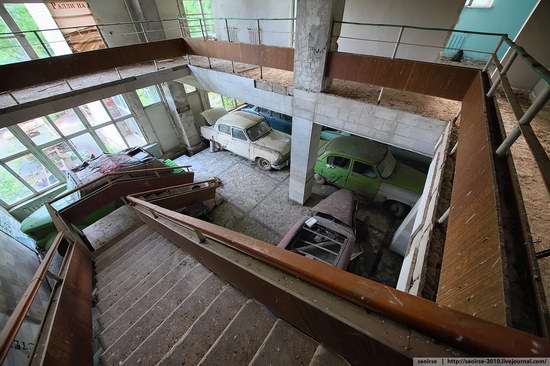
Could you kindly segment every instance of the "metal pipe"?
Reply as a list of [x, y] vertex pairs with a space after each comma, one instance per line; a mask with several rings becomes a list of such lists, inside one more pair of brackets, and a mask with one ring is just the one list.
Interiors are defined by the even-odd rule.
[[[544, 90], [536, 99], [523, 115], [518, 122], [519, 125], [525, 125], [529, 124], [539, 111], [543, 108], [550, 98], [550, 84], [547, 84]], [[521, 134], [520, 126], [517, 126], [511, 131], [501, 145], [497, 148], [496, 153], [498, 156], [502, 156], [507, 153], [512, 144], [518, 139]]]
[[101, 30], [99, 25], [96, 25], [96, 29], [97, 29], [100, 36], [106, 48], [110, 48], [109, 47], [105, 38], [102, 31]]
[[[400, 28], [396, 42], [394, 49], [392, 53], [391, 59], [395, 59], [398, 49], [403, 33], [404, 29], [404, 27], [400, 27]], [[382, 96], [383, 96], [384, 88], [385, 87], [382, 87], [379, 94], [377, 102], [378, 106], [380, 104]]]
[[451, 156], [455, 154], [457, 150], [458, 146], [458, 141], [457, 141], [450, 152], [449, 155], [451, 155]]
[[[231, 42], [230, 37], [230, 35], [228, 23], [228, 19], [226, 17], [225, 19], [225, 23], [227, 35], [227, 38], [229, 43]], [[235, 73], [235, 68], [234, 63], [235, 62], [231, 61], [232, 69], [232, 73]]]
[[500, 71], [498, 76], [497, 77], [497, 78], [491, 87], [486, 96], [491, 97], [494, 93], [500, 84], [501, 82], [501, 75], [505, 75], [512, 65], [512, 64], [517, 56], [518, 55], [516, 51], [512, 51], [512, 52], [509, 59], [508, 59], [503, 67], [502, 71]]
[[41, 38], [38, 34], [38, 32], [34, 31], [33, 32], [35, 36], [39, 41], [41, 45], [44, 49], [48, 55], [48, 57], [52, 57], [51, 53], [50, 52]]
[[[258, 45], [261, 45], [261, 36], [260, 23], [260, 19], [257, 19], [257, 23], [258, 41]], [[260, 70], [260, 79], [263, 79], [263, 70], [261, 65], [259, 66]]]
[[[495, 56], [495, 58], [498, 51], [505, 39], [505, 36], [502, 36], [496, 46], [493, 52], [492, 51], [492, 56]], [[482, 70], [482, 72], [486, 72], [487, 71], [492, 60], [492, 57], [489, 58], [489, 59]]]
[[143, 36], [144, 34], [145, 42], [147, 43], [149, 42], [145, 29], [142, 22], [139, 22], [140, 26], [142, 30]]
[[443, 223], [448, 219], [450, 212], [450, 206], [437, 221], [438, 224], [442, 224]]

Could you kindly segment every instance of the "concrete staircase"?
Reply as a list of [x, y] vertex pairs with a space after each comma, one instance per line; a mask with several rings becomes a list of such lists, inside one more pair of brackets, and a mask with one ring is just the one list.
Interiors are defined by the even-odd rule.
[[103, 365], [247, 365], [349, 365], [346, 361], [289, 324], [273, 315], [261, 304], [247, 297], [150, 227], [144, 225], [138, 227], [96, 257], [97, 302], [95, 311], [96, 329], [103, 350], [101, 361]]

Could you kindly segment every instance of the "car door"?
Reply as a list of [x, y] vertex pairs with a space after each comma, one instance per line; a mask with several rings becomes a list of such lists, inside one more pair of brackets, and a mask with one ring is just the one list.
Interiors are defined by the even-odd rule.
[[325, 178], [327, 182], [335, 185], [341, 187], [345, 187], [348, 178], [351, 159], [336, 155], [328, 155], [325, 166], [323, 168], [323, 172], [322, 174]]
[[353, 163], [352, 168], [347, 180], [346, 187], [352, 191], [360, 194], [370, 199], [373, 199], [378, 191], [380, 186], [380, 178], [374, 166], [365, 162], [354, 160]]
[[231, 139], [231, 127], [228, 125], [221, 123], [217, 125], [215, 140], [222, 148], [227, 149], [229, 150], [228, 145]]
[[249, 152], [250, 148], [250, 143], [243, 129], [232, 127], [232, 134], [231, 139], [229, 145], [227, 149], [238, 155], [239, 155], [248, 159], [252, 159]]

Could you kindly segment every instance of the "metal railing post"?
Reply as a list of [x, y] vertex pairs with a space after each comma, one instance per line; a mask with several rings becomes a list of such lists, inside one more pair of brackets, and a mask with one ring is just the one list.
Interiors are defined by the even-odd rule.
[[145, 39], [146, 44], [147, 43], [149, 42], [145, 29], [143, 25], [143, 22], [139, 21], [140, 26]]
[[[230, 33], [228, 24], [228, 20], [229, 19], [225, 18], [225, 25], [227, 34], [227, 38], [229, 43], [231, 42], [230, 37]], [[232, 67], [232, 73], [235, 73], [235, 70], [234, 63], [235, 62], [231, 61]]]
[[535, 100], [530, 107], [526, 111], [518, 122], [518, 126], [513, 129], [507, 136], [506, 138], [497, 149], [495, 153], [499, 156], [502, 156], [507, 153], [512, 144], [518, 139], [521, 134], [521, 130], [520, 126], [529, 124], [539, 111], [543, 108], [550, 98], [550, 84], [547, 84], [545, 89]]
[[42, 40], [40, 36], [39, 36], [37, 31], [33, 31], [33, 33], [35, 36], [39, 41], [41, 45], [44, 49], [48, 55], [48, 57], [52, 57], [51, 53], [50, 52], [43, 41]]
[[495, 81], [488, 92], [486, 96], [491, 97], [494, 93], [500, 84], [502, 79], [501, 80], [501, 75], [505, 75], [512, 65], [518, 54], [514, 49], [512, 53], [500, 72]]
[[206, 40], [205, 33], [203, 27], [202, 20], [203, 19], [199, 18], [199, 23], [201, 31], [202, 37], [203, 35], [203, 40]]
[[[257, 23], [258, 41], [258, 45], [261, 45], [261, 36], [260, 23], [260, 19], [257, 19]], [[263, 70], [261, 65], [259, 65], [260, 71], [260, 79], [263, 79]], [[261, 60], [260, 62], [262, 62]]]
[[[493, 52], [492, 51], [492, 56], [496, 57], [498, 56], [496, 56], [499, 49], [503, 43], [506, 37], [504, 36], [502, 36], [496, 46]], [[489, 59], [482, 70], [482, 72], [486, 72], [487, 71], [492, 60], [492, 57], [489, 58]]]
[[96, 28], [105, 46], [105, 48], [109, 48], [109, 47], [105, 38], [102, 31], [101, 30], [100, 25], [96, 25]]
[[[404, 27], [400, 27], [400, 28], [396, 42], [396, 44], [392, 53], [391, 59], [395, 59], [402, 36], [404, 31]], [[382, 87], [379, 94], [377, 102], [377, 104], [380, 104], [382, 96], [384, 91], [384, 87]]]

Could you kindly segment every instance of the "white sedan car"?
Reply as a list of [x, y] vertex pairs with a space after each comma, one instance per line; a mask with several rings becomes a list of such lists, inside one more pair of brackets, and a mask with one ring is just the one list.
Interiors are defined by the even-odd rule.
[[216, 149], [225, 149], [255, 162], [264, 170], [280, 169], [289, 164], [291, 140], [289, 135], [272, 129], [263, 117], [244, 112], [238, 111], [228, 113], [223, 109], [217, 108], [202, 113], [210, 126], [201, 126], [201, 132], [202, 136], [210, 141], [214, 145]]

